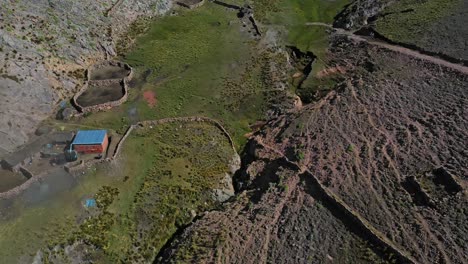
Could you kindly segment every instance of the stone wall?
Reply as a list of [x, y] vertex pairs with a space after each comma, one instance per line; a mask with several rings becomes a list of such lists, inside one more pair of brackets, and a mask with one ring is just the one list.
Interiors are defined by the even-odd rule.
[[177, 3], [177, 4], [184, 7], [191, 9], [193, 9], [197, 8], [201, 6], [205, 3], [205, 0], [195, 1], [197, 0], [180, 0], [175, 2]]
[[116, 147], [112, 156], [111, 159], [115, 159], [115, 158], [119, 153], [122, 147], [123, 143], [129, 135], [134, 128], [136, 126], [132, 125], [131, 125], [124, 134], [124, 135], [121, 139], [116, 146]]
[[33, 173], [32, 173], [24, 167], [20, 166], [22, 167], [19, 167], [19, 171], [28, 179], [32, 179], [30, 178], [34, 177]]
[[68, 164], [64, 166], [65, 171], [71, 174], [73, 174], [77, 172], [78, 171], [84, 170], [85, 166], [85, 162], [82, 160], [78, 161], [76, 161]]
[[38, 175], [34, 175], [26, 169], [24, 167], [20, 167], [19, 169], [24, 176], [28, 178], [25, 182], [7, 191], [0, 193], [0, 199], [6, 199], [19, 194], [28, 188], [34, 183], [38, 181], [42, 178], [50, 174], [48, 173], [50, 172], [44, 172]]
[[[194, 116], [190, 117], [183, 117], [167, 118], [163, 119], [142, 121], [129, 127], [122, 138], [121, 138], [114, 151], [112, 157], [98, 160], [91, 160], [86, 162], [82, 160], [69, 163], [63, 167], [65, 171], [71, 174], [76, 174], [96, 164], [100, 163], [113, 161], [119, 154], [123, 147], [124, 142], [133, 130], [138, 127], [142, 127], [154, 125], [154, 126], [174, 122], [205, 122], [213, 125], [220, 129], [226, 137], [235, 153], [237, 153], [234, 142], [228, 132], [220, 122], [210, 118], [198, 116]], [[29, 178], [26, 182], [6, 192], [0, 193], [0, 198], [7, 198], [18, 194], [28, 188], [32, 183], [36, 182], [49, 173], [45, 172], [39, 175], [34, 175], [23, 167], [19, 167], [19, 169], [25, 176]]]

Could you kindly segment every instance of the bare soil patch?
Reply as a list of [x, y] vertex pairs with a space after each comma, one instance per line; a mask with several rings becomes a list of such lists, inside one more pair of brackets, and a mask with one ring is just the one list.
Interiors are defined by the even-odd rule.
[[77, 98], [77, 103], [84, 107], [92, 106], [109, 102], [118, 100], [118, 99], [122, 98], [124, 94], [122, 84], [117, 82], [111, 84], [103, 86], [89, 86], [87, 90]]
[[0, 169], [0, 193], [3, 192], [7, 191], [15, 187], [20, 185], [26, 181], [28, 181], [26, 177], [19, 173], [15, 173], [8, 170], [4, 170]]
[[125, 68], [111, 65], [106, 65], [108, 66], [104, 66], [97, 69], [93, 69], [91, 73], [90, 78], [92, 80], [98, 80], [117, 79], [122, 79], [126, 77], [130, 72], [130, 70], [126, 69]]
[[143, 96], [149, 107], [152, 108], [156, 105], [157, 101], [156, 100], [155, 93], [152, 91], [145, 91], [143, 94]]

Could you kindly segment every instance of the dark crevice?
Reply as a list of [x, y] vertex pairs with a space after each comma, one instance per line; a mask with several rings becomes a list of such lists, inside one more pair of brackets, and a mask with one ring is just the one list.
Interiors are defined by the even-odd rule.
[[407, 177], [404, 182], [401, 183], [403, 188], [406, 190], [411, 197], [414, 203], [418, 206], [425, 206], [434, 207], [434, 205], [429, 196], [422, 188], [418, 181], [417, 181], [415, 177], [411, 176], [412, 177]]
[[439, 185], [443, 185], [446, 192], [452, 195], [456, 194], [457, 193], [463, 191], [463, 190], [462, 186], [458, 183], [454, 176], [443, 167], [441, 167], [434, 170], [433, 171], [434, 179], [434, 183], [438, 184]]
[[215, 0], [211, 1], [215, 4], [216, 4], [232, 9], [236, 10], [240, 10], [241, 8], [242, 7], [233, 4], [225, 3], [221, 1]]
[[249, 16], [249, 20], [252, 24], [255, 30], [257, 35], [260, 36], [261, 36], [261, 33], [257, 24], [254, 18], [252, 17], [254, 16]]
[[198, 215], [193, 218], [191, 222], [185, 225], [183, 225], [177, 228], [176, 232], [173, 233], [171, 237], [167, 240], [163, 247], [161, 248], [153, 261], [153, 264], [161, 263], [165, 263], [168, 262], [163, 260], [169, 260], [169, 256], [171, 252], [170, 248], [171, 249], [176, 243], [177, 245], [178, 238], [180, 238], [185, 230], [188, 228], [203, 217], [203, 215]]
[[296, 68], [302, 72], [303, 76], [298, 82], [297, 84], [297, 88], [299, 89], [301, 88], [303, 83], [309, 76], [312, 71], [313, 67], [313, 64], [317, 58], [315, 54], [313, 52], [309, 51], [302, 51], [298, 48], [294, 46], [286, 46], [286, 47], [289, 51], [290, 55], [293, 60], [293, 63]]

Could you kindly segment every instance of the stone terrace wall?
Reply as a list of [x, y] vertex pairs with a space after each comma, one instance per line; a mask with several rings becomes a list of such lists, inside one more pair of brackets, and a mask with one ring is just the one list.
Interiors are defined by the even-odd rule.
[[128, 97], [128, 83], [124, 80], [113, 79], [111, 80], [89, 81], [98, 86], [111, 84], [117, 82], [121, 82], [122, 92], [123, 96], [119, 99], [114, 101], [110, 101], [105, 103], [100, 104], [86, 107], [82, 106], [77, 102], [77, 98], [86, 90], [89, 84], [86, 84], [84, 89], [83, 89], [78, 93], [74, 96], [73, 101], [74, 105], [75, 105], [79, 112], [84, 113], [96, 112], [100, 111], [104, 111], [120, 105], [126, 101]]
[[121, 139], [117, 144], [111, 159], [114, 159], [119, 153], [122, 147], [123, 143], [129, 135], [131, 132], [135, 127], [134, 125], [131, 125], [124, 134], [124, 135]]
[[344, 217], [344, 222], [352, 226], [359, 231], [359, 233], [374, 244], [382, 248], [387, 254], [392, 255], [397, 259], [398, 263], [403, 263], [416, 264], [418, 263], [409, 253], [404, 250], [399, 248], [390, 240], [373, 226], [363, 217], [359, 213], [353, 209], [334, 193], [321, 183], [315, 175], [307, 169], [302, 167], [295, 162], [291, 161], [280, 152], [264, 144], [260, 138], [257, 138], [253, 140], [256, 145], [268, 150], [273, 151], [280, 155], [280, 159], [284, 160], [291, 168], [299, 172], [299, 176], [305, 181], [307, 182], [307, 186], [314, 186], [315, 197], [317, 197], [323, 201], [330, 211], [341, 213]]

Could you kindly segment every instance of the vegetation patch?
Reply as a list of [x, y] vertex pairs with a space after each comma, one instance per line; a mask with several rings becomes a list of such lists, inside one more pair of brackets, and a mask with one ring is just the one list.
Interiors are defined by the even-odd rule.
[[[141, 169], [132, 172], [130, 177], [137, 179], [138, 185], [120, 192], [115, 189], [106, 187], [96, 195], [97, 205], [103, 212], [96, 217], [91, 218], [83, 224], [78, 237], [85, 235], [89, 242], [98, 248], [103, 249], [109, 259], [115, 262], [120, 261], [127, 263], [152, 260], [159, 250], [178, 228], [185, 225], [191, 221], [195, 214], [215, 207], [216, 203], [213, 199], [212, 190], [219, 187], [221, 181], [229, 170], [228, 166], [234, 154], [232, 149], [224, 134], [217, 128], [211, 125], [203, 123], [174, 123], [159, 125], [152, 128], [138, 129], [134, 131], [124, 144], [124, 155], [130, 162], [141, 163]], [[99, 227], [103, 230], [93, 230]]]
[[317, 73], [328, 67], [327, 51], [329, 44], [329, 32], [327, 28], [322, 26], [312, 26], [306, 24], [312, 22], [318, 22], [332, 24], [335, 16], [349, 3], [349, 0], [328, 1], [326, 0], [278, 0], [271, 2], [266, 2], [260, 1], [255, 3], [256, 11], [260, 12], [262, 22], [267, 25], [279, 27], [284, 29], [286, 33], [285, 42], [289, 45], [295, 47], [303, 52], [312, 52], [316, 58], [314, 61], [309, 77], [296, 91], [305, 102], [309, 102], [315, 99], [317, 92], [333, 88], [336, 83], [336, 78], [321, 77], [317, 77]]
[[[71, 254], [64, 252], [65, 246], [79, 244], [79, 248], [85, 247], [89, 250], [90, 258], [97, 263], [130, 263], [151, 261], [160, 249], [178, 228], [189, 223], [197, 213], [216, 208], [218, 204], [213, 195], [213, 189], [223, 188], [225, 176], [229, 171], [229, 166], [235, 154], [229, 141], [221, 130], [214, 125], [202, 122], [175, 122], [135, 129], [125, 141], [120, 158], [112, 163], [103, 163], [92, 169], [81, 178], [79, 185], [70, 190], [60, 194], [52, 200], [47, 200], [42, 204], [27, 208], [18, 208], [19, 205], [13, 204], [11, 210], [22, 210], [21, 218], [0, 221], [0, 241], [1, 255], [7, 263], [13, 263], [21, 256], [33, 257], [41, 245], [46, 261], [60, 260], [67, 262], [73, 259], [73, 250]], [[84, 201], [89, 198], [95, 198], [97, 207], [84, 208]]]
[[[137, 75], [145, 75], [149, 70], [151, 73], [139, 89], [130, 89], [127, 102], [112, 112], [96, 113], [79, 122], [94, 126], [101, 124], [115, 129], [119, 129], [137, 121], [170, 117], [201, 115], [221, 120], [240, 147], [245, 141], [243, 135], [250, 131], [249, 125], [259, 119], [263, 119], [266, 100], [262, 93], [267, 89], [263, 82], [261, 67], [265, 65], [259, 62], [255, 43], [246, 32], [242, 32], [242, 26], [235, 13], [212, 3], [207, 4], [195, 10], [178, 10], [179, 15], [160, 18], [149, 24], [144, 34], [137, 38], [134, 48], [122, 59], [134, 67]], [[155, 93], [156, 105], [149, 105], [143, 94]], [[236, 84], [229, 89], [237, 92], [230, 92], [231, 98], [225, 98], [227, 82]], [[236, 110], [229, 106], [246, 102], [241, 109]], [[135, 29], [135, 35], [144, 31], [141, 26]], [[248, 84], [241, 84], [247, 79]], [[254, 72], [247, 72], [254, 68]]]
[[392, 41], [410, 43], [414, 43], [417, 45], [423, 44], [424, 38], [423, 37], [429, 33], [430, 26], [439, 20], [450, 15], [456, 11], [456, 7], [463, 1], [459, 0], [424, 0], [420, 1], [412, 0], [403, 0], [390, 5], [383, 11], [383, 15], [377, 20], [376, 26], [376, 30]]

